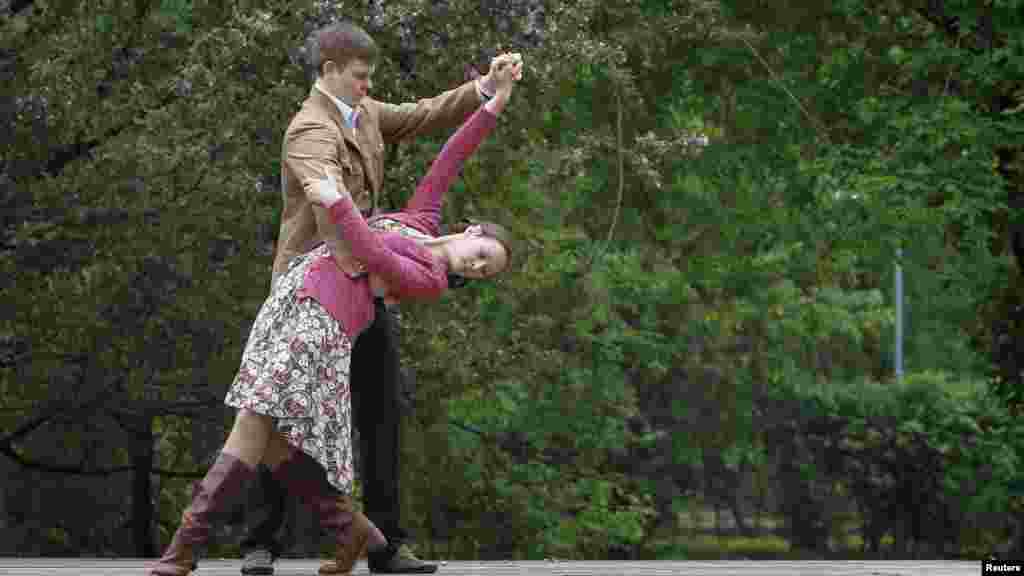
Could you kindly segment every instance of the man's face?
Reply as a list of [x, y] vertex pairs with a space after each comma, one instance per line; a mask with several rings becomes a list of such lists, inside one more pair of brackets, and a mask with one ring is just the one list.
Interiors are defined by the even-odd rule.
[[367, 96], [372, 86], [372, 77], [375, 67], [360, 59], [352, 59], [344, 68], [340, 68], [334, 61], [325, 62], [323, 82], [330, 93], [350, 106], [355, 107]]

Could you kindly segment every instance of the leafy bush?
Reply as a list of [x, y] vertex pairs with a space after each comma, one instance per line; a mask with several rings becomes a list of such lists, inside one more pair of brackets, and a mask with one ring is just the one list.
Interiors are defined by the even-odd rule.
[[[775, 387], [768, 402], [773, 410], [785, 410], [792, 420], [765, 432], [771, 441], [796, 460], [789, 468], [800, 477], [783, 477], [781, 490], [794, 505], [782, 508], [788, 513], [789, 532], [799, 541], [801, 531], [814, 516], [827, 523], [837, 501], [845, 501], [857, 507], [865, 548], [878, 553], [884, 535], [891, 534], [895, 548], [886, 552], [901, 554], [973, 554], [977, 543], [1001, 541], [1009, 527], [1005, 512], [1019, 508], [1023, 493], [1019, 484], [1024, 425], [1010, 416], [1004, 404], [994, 399], [983, 382], [958, 381], [938, 372], [909, 375], [902, 383], [838, 382], [825, 387], [789, 385]], [[812, 539], [812, 544], [823, 546], [822, 535]]]

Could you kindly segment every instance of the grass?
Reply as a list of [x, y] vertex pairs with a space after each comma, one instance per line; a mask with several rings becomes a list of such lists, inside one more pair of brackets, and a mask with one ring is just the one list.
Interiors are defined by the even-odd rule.
[[[678, 514], [678, 528], [674, 534], [665, 533], [655, 536], [652, 548], [657, 559], [693, 559], [697, 560], [744, 559], [784, 560], [825, 559], [821, 553], [794, 548], [787, 539], [779, 535], [783, 525], [782, 519], [764, 513], [756, 523], [753, 517], [746, 518], [748, 524], [758, 532], [759, 536], [747, 537], [735, 533], [730, 512], [722, 511], [722, 535], [716, 531], [714, 510], [701, 502]], [[864, 557], [862, 536], [853, 529], [860, 524], [856, 518], [850, 517], [841, 523], [839, 529], [828, 541], [831, 551], [827, 553], [827, 558], [860, 559]], [[891, 547], [894, 539], [886, 534], [881, 541], [883, 548]]]
[[748, 558], [753, 559], [780, 559], [792, 557], [793, 552], [788, 541], [777, 536], [769, 535], [756, 537], [726, 536], [718, 537], [714, 535], [700, 534], [694, 537], [686, 537], [668, 545], [656, 546], [658, 550], [657, 559], [682, 559], [707, 560]]

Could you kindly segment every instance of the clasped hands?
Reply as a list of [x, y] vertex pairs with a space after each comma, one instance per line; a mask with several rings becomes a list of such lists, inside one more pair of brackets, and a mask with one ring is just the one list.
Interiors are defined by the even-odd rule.
[[495, 95], [501, 90], [504, 78], [502, 72], [508, 65], [512, 65], [513, 76], [511, 80], [517, 81], [522, 79], [522, 55], [519, 53], [513, 53], [505, 52], [495, 57], [491, 60], [490, 68], [486, 76], [480, 78], [480, 83], [484, 91], [491, 95]]

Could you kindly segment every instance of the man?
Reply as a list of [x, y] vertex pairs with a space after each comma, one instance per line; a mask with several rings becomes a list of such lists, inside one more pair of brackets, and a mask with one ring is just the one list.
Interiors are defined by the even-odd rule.
[[[398, 105], [376, 101], [369, 97], [378, 49], [371, 37], [362, 29], [347, 21], [317, 31], [308, 53], [317, 77], [308, 97], [286, 131], [282, 149], [283, 216], [273, 266], [273, 279], [280, 276], [294, 257], [325, 241], [341, 271], [355, 276], [363, 271], [321, 208], [310, 203], [307, 192], [328, 173], [342, 181], [365, 216], [377, 212], [383, 180], [384, 145], [432, 131], [454, 129], [494, 93], [492, 75], [499, 59], [495, 58], [487, 75], [429, 99]], [[407, 536], [400, 526], [399, 503], [399, 378], [398, 355], [392, 316], [382, 301], [377, 301], [374, 323], [358, 336], [353, 351], [350, 380], [355, 423], [359, 430], [364, 513], [378, 526], [390, 543], [386, 550], [369, 554], [369, 569], [375, 573], [432, 573], [438, 568], [415, 557], [405, 543]], [[283, 521], [284, 494], [267, 473], [261, 476], [266, 514], [257, 525], [251, 527], [242, 547], [246, 554], [242, 574], [273, 574], [273, 563], [280, 550], [275, 537]]]

